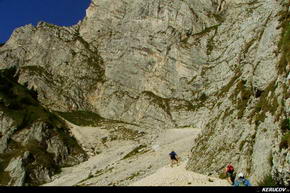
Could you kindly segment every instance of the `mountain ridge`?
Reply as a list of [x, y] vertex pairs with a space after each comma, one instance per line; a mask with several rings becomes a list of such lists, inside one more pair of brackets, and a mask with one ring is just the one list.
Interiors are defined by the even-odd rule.
[[194, 0], [173, 1], [149, 0], [145, 2], [140, 0], [121, 0], [117, 2], [110, 0], [93, 0], [86, 12], [86, 17], [75, 26], [61, 27], [41, 22], [36, 26], [29, 25], [16, 29], [11, 37], [0, 49], [0, 69], [17, 68], [18, 83], [37, 92], [37, 98], [44, 107], [53, 111], [68, 112], [86, 111], [95, 113], [106, 119], [129, 123], [156, 130], [177, 127], [193, 126], [202, 129], [202, 134], [196, 140], [186, 169], [197, 172], [219, 176], [225, 163], [231, 162], [255, 184], [269, 175], [280, 185], [289, 185], [289, 144], [285, 142], [289, 132], [289, 112], [290, 106], [289, 91], [289, 37], [289, 2], [282, 0], [236, 0], [232, 1]]

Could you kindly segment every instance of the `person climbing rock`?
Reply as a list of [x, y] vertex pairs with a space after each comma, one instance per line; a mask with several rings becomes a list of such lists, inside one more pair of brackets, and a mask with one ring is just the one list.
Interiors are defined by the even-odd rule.
[[235, 173], [234, 168], [230, 162], [225, 169], [225, 171], [226, 177], [228, 182], [232, 185], [234, 184], [235, 177]]
[[178, 167], [179, 164], [178, 157], [175, 151], [172, 150], [171, 154], [170, 152], [169, 154], [171, 161], [171, 166], [172, 168], [174, 164], [177, 164]]
[[239, 173], [238, 175], [238, 179], [234, 182], [233, 186], [251, 186], [251, 183], [248, 181], [250, 180], [248, 180], [244, 177], [243, 173]]

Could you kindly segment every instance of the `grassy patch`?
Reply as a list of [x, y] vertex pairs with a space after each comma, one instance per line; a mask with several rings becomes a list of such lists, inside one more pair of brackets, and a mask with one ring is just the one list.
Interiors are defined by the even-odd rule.
[[283, 136], [280, 143], [280, 148], [285, 148], [286, 150], [289, 146], [290, 148], [290, 131], [289, 131], [284, 135]]
[[97, 50], [98, 49], [92, 50], [89, 43], [85, 41], [82, 37], [78, 35], [77, 38], [78, 41], [82, 43], [82, 44], [86, 49], [86, 50], [90, 51], [93, 57], [91, 57], [87, 58], [87, 64], [92, 67], [96, 70], [96, 74], [97, 80], [102, 82], [105, 81], [105, 71], [103, 66], [104, 62], [102, 58], [99, 54]]
[[219, 14], [213, 13], [212, 15], [217, 21], [221, 23], [225, 21], [225, 19]]
[[219, 174], [219, 178], [222, 179], [226, 179], [227, 178], [227, 174], [226, 176], [225, 172], [223, 172]]
[[[30, 185], [38, 185], [45, 182], [40, 181], [44, 179], [39, 179], [37, 175], [37, 169], [40, 168], [45, 168], [49, 170], [51, 174], [56, 173], [60, 171], [60, 167], [57, 164], [53, 159], [54, 155], [45, 151], [45, 145], [40, 143], [36, 140], [32, 141], [28, 144], [26, 146], [22, 146], [18, 143], [10, 139], [8, 143], [9, 148], [8, 149], [5, 153], [1, 154], [0, 153], [0, 158], [1, 158], [5, 161], [3, 162], [2, 162], [0, 170], [2, 174], [1, 177], [8, 176], [9, 178], [9, 173], [5, 173], [4, 170], [8, 165], [13, 158], [22, 157], [24, 153], [25, 152], [29, 152], [30, 154], [27, 159], [23, 160], [23, 168], [24, 166], [26, 172], [25, 183], [27, 183]], [[7, 181], [2, 181], [2, 183], [7, 183]], [[3, 184], [6, 185], [8, 184]]]
[[84, 179], [79, 182], [78, 183], [76, 186], [84, 186], [84, 184], [80, 184], [86, 181], [95, 177], [94, 175], [90, 173], [87, 178]]
[[11, 176], [10, 178], [9, 172], [5, 172], [4, 169], [8, 166], [9, 162], [7, 159], [3, 158], [4, 157], [3, 154], [0, 154], [0, 186], [3, 186], [8, 184], [11, 179]]
[[262, 180], [257, 183], [259, 187], [260, 186], [276, 186], [278, 185], [276, 181], [273, 179], [271, 174], [267, 175], [262, 179]]
[[197, 104], [193, 105], [190, 101], [178, 99], [170, 99], [169, 103], [170, 107], [170, 110], [173, 111], [192, 111], [192, 112], [199, 108], [199, 105]]
[[[235, 104], [236, 108], [238, 111], [237, 116], [239, 119], [243, 117], [244, 113], [244, 112], [251, 97], [253, 93], [252, 94], [251, 88], [246, 86], [246, 81], [244, 80], [238, 80], [236, 79], [240, 76], [240, 72], [236, 72], [235, 76], [231, 79], [227, 85], [223, 87], [217, 95], [220, 99], [220, 97], [224, 97], [228, 92], [230, 89], [230, 88], [234, 86], [236, 81], [237, 81], [235, 88], [232, 95], [231, 94], [230, 98], [233, 102]], [[224, 114], [223, 121], [227, 116], [231, 115], [234, 110], [235, 109], [229, 109], [226, 111], [229, 111]]]
[[[221, 25], [219, 24], [213, 26], [207, 27], [203, 30], [200, 32], [193, 34], [186, 34], [188, 35], [184, 38], [180, 40], [181, 46], [185, 48], [189, 48], [187, 47], [191, 45], [187, 45], [189, 37], [191, 36], [200, 38], [205, 35], [214, 30], [215, 31], [213, 36], [210, 37], [207, 42], [207, 53], [209, 56], [214, 47], [214, 44], [213, 39], [217, 32], [217, 28]], [[217, 16], [219, 15], [214, 15], [216, 18], [220, 19], [222, 18]]]
[[237, 71], [235, 75], [233, 77], [229, 82], [229, 83], [222, 88], [220, 90], [218, 94], [217, 95], [219, 98], [225, 96], [228, 92], [233, 85], [234, 87], [234, 84], [239, 77], [240, 77], [241, 73], [240, 71]]
[[139, 145], [130, 152], [123, 157], [122, 160], [133, 157], [134, 156], [138, 154], [143, 154], [149, 151], [144, 148], [148, 147], [145, 145]]
[[132, 175], [125, 179], [127, 180], [131, 180], [139, 176], [140, 174], [140, 172], [138, 171], [136, 172], [132, 174], [130, 174]]
[[20, 68], [22, 69], [20, 70], [28, 71], [30, 75], [34, 76], [45, 77], [50, 77], [51, 79], [51, 74], [48, 73], [43, 67], [39, 66], [24, 66]]
[[[277, 96], [274, 95], [275, 87], [275, 81], [273, 81], [262, 91], [260, 91], [261, 93], [258, 98], [259, 100], [251, 113], [250, 118], [254, 118], [255, 123], [258, 125], [262, 122], [263, 122], [266, 117], [266, 113], [268, 112], [272, 114], [273, 115], [275, 115], [275, 113], [279, 113], [277, 110], [278, 105], [278, 101]], [[268, 96], [271, 91], [272, 95], [268, 97]]]
[[102, 169], [101, 170], [97, 170], [94, 175], [94, 177], [97, 177], [103, 174], [104, 174], [105, 171]]
[[133, 140], [138, 137], [142, 137], [140, 136], [144, 135], [144, 133], [140, 133], [139, 135], [138, 131], [126, 128], [127, 127], [122, 126], [118, 126], [117, 135], [118, 135], [117, 138], [120, 139]]
[[0, 177], [0, 186], [3, 186], [8, 185], [9, 181], [10, 183], [11, 178], [9, 174], [9, 172], [5, 172], [4, 170], [3, 173], [1, 169], [0, 172], [1, 170]]
[[202, 93], [200, 97], [199, 96], [199, 100], [202, 102], [205, 102], [207, 100], [208, 96], [204, 93]]
[[194, 35], [201, 35], [207, 33], [208, 33], [213, 30], [214, 30], [214, 35], [208, 39], [207, 44], [207, 55], [210, 55], [214, 47], [214, 43], [213, 39], [215, 36], [217, 32], [217, 30], [220, 25], [220, 24], [212, 26], [208, 28], [206, 28], [201, 32], [197, 34]]
[[[289, 65], [290, 61], [290, 13], [288, 12], [288, 8], [283, 12], [281, 12], [281, 16], [280, 20], [282, 23], [281, 25], [283, 29], [282, 30], [282, 36], [279, 43], [279, 48], [282, 53], [282, 56], [278, 66], [278, 71], [280, 74], [284, 74], [286, 71], [286, 66]], [[288, 3], [288, 7], [290, 4], [290, 3]]]
[[47, 121], [53, 125], [58, 124], [55, 122], [59, 122], [56, 117], [42, 107], [36, 99], [38, 94], [33, 91], [29, 90], [23, 86], [14, 82], [14, 78], [12, 74], [6, 70], [0, 72], [0, 110], [4, 112], [7, 116], [11, 117], [14, 121], [14, 125], [20, 130], [24, 128], [29, 127], [33, 122], [38, 121]]
[[97, 114], [93, 112], [85, 111], [74, 111], [72, 112], [55, 112], [55, 113], [72, 123], [76, 125], [83, 126], [99, 126], [100, 122], [104, 122], [106, 120]]
[[246, 87], [245, 84], [245, 82], [241, 80], [242, 81], [239, 81], [237, 85], [234, 93], [240, 93], [241, 97], [237, 100], [236, 106], [237, 104], [237, 109], [239, 110], [238, 114], [238, 118], [242, 118], [245, 110], [247, 106], [249, 100], [252, 94], [252, 93], [251, 89]]
[[284, 119], [281, 124], [281, 128], [282, 132], [290, 131], [290, 118], [286, 118], [288, 119]]
[[239, 146], [239, 149], [241, 152], [244, 146], [247, 141], [245, 139], [243, 142], [242, 140]]
[[[33, 156], [33, 160], [34, 160], [39, 163], [40, 163], [45, 167], [49, 168], [60, 169], [55, 163], [53, 159], [54, 155], [45, 151], [45, 145], [41, 143], [37, 142], [39, 141], [33, 140], [35, 141], [30, 141], [24, 148], [25, 151], [30, 151]], [[32, 164], [30, 169], [33, 169], [33, 165]]]
[[227, 108], [224, 112], [222, 119], [224, 122], [226, 118], [232, 115], [234, 114], [232, 113], [236, 110], [234, 108], [230, 109], [232, 108]]
[[[0, 70], [0, 111], [4, 112], [5, 116], [9, 117], [13, 120], [13, 124], [17, 129], [14, 134], [16, 134], [26, 129], [30, 129], [39, 123], [40, 125], [45, 131], [47, 139], [39, 142], [39, 141], [30, 139], [27, 144], [28, 145], [23, 146], [10, 138], [8, 141], [8, 148], [0, 156], [1, 162], [0, 173], [4, 173], [0, 176], [8, 178], [6, 174], [3, 172], [3, 168], [6, 168], [12, 158], [23, 157], [24, 152], [30, 152], [29, 157], [23, 162], [23, 166], [26, 170], [26, 176], [25, 183], [32, 185], [36, 185], [44, 183], [43, 179], [39, 178], [38, 174], [39, 170], [48, 170], [51, 174], [59, 172], [62, 163], [58, 163], [58, 160], [54, 160], [55, 158], [59, 159], [56, 155], [46, 152], [47, 144], [46, 140], [54, 136], [58, 136], [60, 139], [68, 149], [70, 155], [76, 155], [85, 154], [74, 138], [70, 137], [64, 123], [60, 118], [43, 108], [36, 99], [38, 94], [17, 83], [14, 76], [13, 70]], [[61, 160], [64, 162], [67, 160]]]
[[151, 103], [155, 104], [165, 111], [169, 116], [171, 116], [169, 103], [169, 99], [163, 98], [156, 95], [152, 92], [148, 91], [144, 91], [143, 94], [149, 99]]
[[273, 166], [273, 158], [272, 151], [268, 158], [268, 162], [271, 167]]
[[200, 32], [193, 34], [193, 36], [201, 36], [206, 34], [212, 31], [213, 30], [217, 30], [217, 28], [221, 25], [219, 24], [212, 26], [206, 28]]

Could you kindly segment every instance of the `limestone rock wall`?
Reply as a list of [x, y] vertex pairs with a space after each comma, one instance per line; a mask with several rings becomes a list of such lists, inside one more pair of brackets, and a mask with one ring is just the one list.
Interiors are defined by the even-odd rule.
[[8, 76], [6, 72], [0, 71], [0, 159], [0, 184], [12, 186], [33, 185], [37, 185], [45, 183], [51, 180], [52, 175], [60, 171], [60, 167], [69, 166], [79, 163], [87, 159], [87, 155], [78, 144], [75, 139], [70, 136], [68, 129], [61, 119], [41, 106], [35, 98], [36, 96], [26, 88], [21, 86]]
[[284, 0], [149, 0], [93, 0], [83, 21], [72, 27], [60, 27], [41, 22], [36, 27], [28, 25], [15, 30], [9, 41], [0, 47], [0, 68], [4, 69], [13, 67], [17, 68], [18, 82], [38, 93], [37, 98], [46, 108], [58, 111], [92, 111], [107, 119], [117, 120], [147, 126], [153, 128], [162, 128], [192, 126], [202, 128], [204, 133], [197, 139], [188, 168], [199, 172], [219, 174], [226, 163], [231, 160], [239, 171], [243, 171], [255, 184], [269, 174], [282, 184], [287, 184], [289, 167], [289, 150], [284, 141], [290, 126], [282, 126], [289, 118], [289, 48], [287, 43], [289, 32], [289, 17], [288, 2]]

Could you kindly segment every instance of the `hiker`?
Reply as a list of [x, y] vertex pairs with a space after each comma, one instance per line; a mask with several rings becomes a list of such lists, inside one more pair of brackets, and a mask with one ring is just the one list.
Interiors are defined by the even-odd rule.
[[226, 177], [228, 182], [232, 185], [234, 184], [235, 176], [234, 168], [230, 162], [225, 169], [225, 171]]
[[176, 163], [178, 167], [179, 163], [178, 165], [179, 160], [178, 162], [178, 157], [176, 153], [172, 150], [172, 151], [173, 152], [169, 153], [171, 161], [171, 166], [172, 168], [174, 163], [175, 164]]
[[238, 175], [238, 179], [235, 181], [233, 186], [251, 186], [250, 182], [248, 181], [250, 180], [245, 179], [244, 175], [242, 174], [244, 173], [239, 173]]

